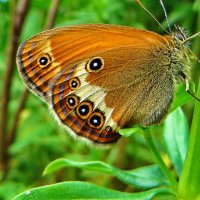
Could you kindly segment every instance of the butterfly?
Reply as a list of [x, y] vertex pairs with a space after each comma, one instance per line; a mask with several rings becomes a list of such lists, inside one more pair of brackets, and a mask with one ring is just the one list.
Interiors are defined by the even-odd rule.
[[190, 78], [190, 61], [189, 56], [190, 50], [186, 43], [187, 38], [182, 30], [178, 28], [177, 32], [168, 34], [163, 36], [151, 31], [122, 26], [93, 24], [56, 28], [40, 33], [21, 44], [17, 53], [17, 64], [20, 75], [28, 89], [38, 96], [46, 103], [57, 121], [73, 136], [94, 144], [108, 144], [116, 142], [120, 137], [118, 130], [130, 124], [138, 124], [142, 126], [147, 126], [158, 124], [164, 119], [168, 112], [174, 97], [174, 92], [178, 83], [187, 82]]

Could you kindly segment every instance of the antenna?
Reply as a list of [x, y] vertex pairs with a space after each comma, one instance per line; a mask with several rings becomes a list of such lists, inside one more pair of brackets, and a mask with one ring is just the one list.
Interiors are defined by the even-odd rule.
[[[140, 0], [135, 0], [137, 4], [138, 3], [140, 6], [141, 7], [153, 18], [164, 31], [168, 34], [170, 34], [171, 30], [169, 28], [170, 32], [167, 31], [156, 18], [146, 7], [142, 4]], [[163, 4], [162, 0], [160, 0], [162, 3], [160, 4], [164, 6]], [[166, 13], [166, 11], [164, 7], [163, 7], [164, 9], [165, 15]]]
[[164, 13], [167, 23], [169, 31], [170, 33], [171, 31], [170, 24], [168, 18], [168, 17], [164, 4], [162, 0], [160, 0], [160, 3], [164, 12]]
[[191, 36], [185, 39], [182, 43], [183, 44], [190, 40], [194, 39], [196, 37], [200, 36], [200, 32], [196, 32], [198, 33], [194, 34]]
[[[182, 42], [183, 45], [189, 41], [199, 36], [200, 36], [200, 32], [196, 32], [198, 33], [192, 35], [189, 37], [184, 39]], [[193, 59], [199, 63], [200, 63], [200, 60], [198, 58], [191, 49], [188, 49], [188, 52], [193, 56], [192, 59]]]

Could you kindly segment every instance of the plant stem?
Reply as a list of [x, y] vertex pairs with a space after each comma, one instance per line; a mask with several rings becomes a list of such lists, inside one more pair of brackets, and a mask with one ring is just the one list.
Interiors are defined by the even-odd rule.
[[[200, 194], [200, 141], [199, 137], [200, 131], [200, 102], [196, 101], [195, 104], [194, 111], [191, 128], [189, 142], [188, 150], [181, 177], [178, 186], [178, 193], [181, 199], [197, 199]], [[197, 53], [199, 53], [200, 48], [199, 44], [199, 40], [196, 39], [196, 40], [193, 46], [193, 51]], [[200, 25], [200, 12], [198, 13], [197, 22], [197, 28], [196, 26], [197, 31], [199, 31]], [[200, 78], [199, 81], [197, 94], [198, 98], [200, 95]], [[195, 71], [199, 72], [199, 67], [198, 65]], [[196, 73], [194, 74], [200, 74], [198, 73], [194, 72]]]
[[28, 10], [28, 6], [30, 2], [31, 1], [25, 0], [20, 0], [17, 5], [17, 9], [16, 6], [17, 1], [11, 1], [12, 20], [11, 24], [10, 35], [8, 46], [7, 60], [6, 69], [4, 76], [2, 92], [2, 101], [0, 107], [1, 107], [0, 112], [0, 120], [1, 118], [0, 125], [0, 169], [4, 171], [5, 172], [7, 171], [8, 163], [7, 148], [8, 150], [7, 143], [7, 134], [8, 112], [8, 107], [10, 100], [10, 92], [12, 83], [12, 79], [15, 68], [15, 59], [18, 43], [24, 20]]
[[[178, 191], [180, 196], [184, 199], [195, 199], [199, 194], [200, 196], [200, 141], [199, 137], [200, 131], [200, 124], [199, 126], [200, 118], [200, 102], [196, 101], [195, 105], [193, 118], [189, 141], [189, 145], [187, 154], [186, 159], [181, 177], [179, 183]], [[199, 81], [199, 85], [197, 93], [197, 96], [200, 96], [200, 79]]]
[[56, 17], [57, 11], [58, 11], [58, 7], [60, 3], [60, 0], [53, 0], [50, 8], [48, 14], [46, 23], [44, 29], [47, 30], [53, 27]]
[[177, 184], [176, 180], [173, 175], [172, 175], [167, 167], [164, 162], [162, 158], [153, 141], [152, 135], [151, 135], [150, 131], [144, 134], [145, 136], [146, 141], [148, 144], [156, 159], [161, 169], [165, 176], [169, 181], [171, 185], [171, 187], [175, 192], [177, 188]]

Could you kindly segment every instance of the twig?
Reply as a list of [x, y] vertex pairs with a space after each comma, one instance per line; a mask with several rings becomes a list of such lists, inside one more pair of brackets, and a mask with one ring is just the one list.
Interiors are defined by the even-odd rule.
[[22, 27], [28, 8], [28, 3], [31, 1], [25, 0], [21, 0], [19, 3], [17, 8], [13, 15], [13, 24], [9, 41], [9, 47], [7, 55], [7, 62], [4, 80], [3, 82], [2, 97], [1, 109], [0, 118], [1, 119], [0, 126], [0, 167], [4, 169], [6, 166], [5, 167], [5, 162], [7, 154], [6, 146], [7, 124], [8, 106], [10, 99], [10, 91], [13, 73], [14, 72], [15, 60], [16, 51], [17, 51], [18, 42]]
[[21, 112], [23, 109], [25, 105], [25, 103], [28, 97], [29, 93], [29, 92], [26, 88], [20, 98], [19, 104], [17, 110], [13, 119], [13, 123], [10, 131], [8, 135], [8, 139], [7, 146], [9, 146], [15, 141], [16, 135], [17, 126], [19, 121], [19, 119]]
[[55, 21], [56, 15], [60, 1], [61, 0], [53, 0], [52, 3], [52, 4], [48, 13], [47, 20], [46, 24], [44, 28], [45, 30], [49, 29], [53, 27]]
[[[12, 77], [12, 76], [14, 69], [15, 57], [17, 49], [19, 38], [21, 31], [22, 26], [28, 9], [28, 0], [21, 0], [15, 14], [13, 18], [14, 22], [11, 34], [11, 38], [10, 49], [8, 55], [9, 60], [8, 58], [7, 70], [5, 74], [5, 80], [3, 85], [3, 89], [2, 96], [6, 97], [2, 100], [1, 124], [0, 125], [0, 168], [4, 169], [5, 174], [4, 178], [5, 177], [8, 171], [8, 167], [9, 155], [7, 154], [7, 150], [11, 144], [15, 141], [18, 122], [26, 101], [28, 97], [29, 92], [26, 88], [20, 97], [20, 101], [17, 110], [13, 119], [14, 119], [9, 133], [7, 136], [6, 131], [7, 116], [8, 108], [8, 103], [10, 99], [9, 96], [10, 92], [10, 88]], [[47, 23], [44, 29], [48, 29], [52, 27], [54, 23], [55, 18], [59, 3], [59, 0], [53, 0], [52, 5], [49, 10]], [[7, 138], [5, 137], [8, 136]]]
[[[8, 145], [12, 144], [14, 142], [16, 135], [17, 126], [20, 116], [21, 113], [23, 109], [29, 94], [29, 91], [26, 89], [25, 89], [22, 94], [20, 98], [20, 101], [16, 112], [14, 118], [13, 124], [12, 124], [10, 132], [8, 141]], [[56, 14], [58, 9], [59, 1], [61, 0], [53, 0], [53, 1], [48, 13], [48, 20], [46, 26], [45, 24], [45, 29], [49, 29], [52, 28], [55, 20]]]

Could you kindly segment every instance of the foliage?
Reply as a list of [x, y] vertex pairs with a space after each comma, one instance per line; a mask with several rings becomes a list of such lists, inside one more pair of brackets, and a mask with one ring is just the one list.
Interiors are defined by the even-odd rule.
[[[196, 102], [194, 118], [192, 120], [193, 106], [193, 100], [184, 90], [184, 86], [180, 86], [177, 92], [177, 97], [171, 109], [172, 112], [161, 126], [152, 127], [147, 130], [131, 127], [121, 130], [121, 134], [127, 136], [122, 138], [117, 144], [108, 149], [100, 149], [92, 148], [72, 139], [57, 125], [48, 111], [46, 105], [35, 96], [30, 94], [20, 115], [20, 119], [17, 125], [15, 139], [8, 147], [8, 167], [5, 169], [0, 166], [0, 181], [2, 177], [0, 188], [0, 199], [5, 200], [13, 198], [17, 200], [26, 199], [62, 199], [79, 198], [86, 199], [93, 198], [100, 199], [104, 198], [139, 199], [148, 199], [164, 197], [170, 199], [182, 198], [194, 199], [200, 192], [198, 188], [200, 167], [195, 160], [199, 159], [198, 139], [200, 106]], [[162, 30], [152, 18], [132, 0], [103, 0], [99, 1], [93, 0], [62, 0], [59, 5], [54, 27], [86, 23], [104, 23], [124, 25], [151, 30], [164, 34]], [[164, 1], [172, 28], [174, 23], [184, 27], [190, 33], [194, 33], [200, 30], [200, 1], [185, 0], [173, 1]], [[2, 88], [7, 65], [10, 35], [10, 30], [13, 25], [12, 13], [16, 6], [17, 1], [0, 0], [0, 88]], [[51, 1], [42, 2], [38, 0], [32, 0], [26, 17], [20, 37], [20, 42], [43, 30], [46, 23]], [[19, 99], [24, 90], [24, 87], [15, 66], [12, 77], [8, 115], [6, 119], [8, 134], [13, 125], [14, 117], [19, 104]], [[141, 0], [146, 6], [167, 29], [167, 25], [162, 8], [157, 0]], [[185, 159], [188, 143], [188, 136], [192, 121], [191, 140], [188, 156], [185, 163]], [[196, 84], [200, 69], [193, 65], [192, 73]], [[199, 42], [196, 38], [192, 44], [192, 48], [195, 53], [199, 52]], [[0, 91], [0, 105], [4, 96]], [[154, 136], [154, 144], [151, 138], [149, 132]], [[186, 103], [183, 107], [184, 113], [179, 107]], [[191, 183], [195, 191], [190, 190]], [[148, 149], [147, 144], [151, 147], [152, 152]], [[194, 168], [190, 168], [193, 163]], [[200, 96], [200, 90], [197, 95]]]

